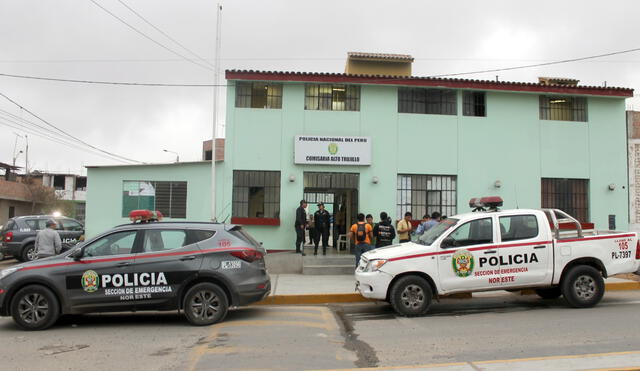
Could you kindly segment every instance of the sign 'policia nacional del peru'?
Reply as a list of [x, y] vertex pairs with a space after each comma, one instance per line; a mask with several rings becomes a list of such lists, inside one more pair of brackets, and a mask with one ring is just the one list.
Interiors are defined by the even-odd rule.
[[371, 165], [371, 137], [331, 136], [315, 136], [295, 135], [294, 154], [294, 163], [299, 164], [343, 165]]

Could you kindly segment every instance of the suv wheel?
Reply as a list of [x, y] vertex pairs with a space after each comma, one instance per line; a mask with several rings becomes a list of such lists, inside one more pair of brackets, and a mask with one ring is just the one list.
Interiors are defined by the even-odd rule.
[[585, 308], [594, 306], [600, 301], [604, 294], [605, 287], [603, 278], [598, 270], [590, 266], [581, 265], [571, 268], [566, 274], [561, 285], [563, 296], [570, 306], [577, 308]]
[[31, 261], [36, 260], [37, 256], [34, 244], [29, 244], [23, 248], [21, 256], [21, 261], [27, 262]]
[[431, 305], [433, 295], [432, 290], [428, 282], [421, 277], [413, 275], [400, 278], [393, 286], [390, 293], [390, 301], [395, 311], [399, 314], [405, 316], [416, 316], [425, 314]]
[[200, 326], [213, 324], [222, 321], [227, 314], [228, 306], [228, 301], [225, 292], [216, 284], [206, 282], [197, 284], [190, 288], [186, 294], [184, 300], [184, 308], [185, 316], [192, 325]]
[[14, 296], [11, 302], [11, 313], [14, 320], [19, 326], [26, 330], [43, 330], [53, 325], [57, 320], [59, 316], [59, 303], [55, 295], [48, 288], [38, 285], [29, 285], [19, 290]]

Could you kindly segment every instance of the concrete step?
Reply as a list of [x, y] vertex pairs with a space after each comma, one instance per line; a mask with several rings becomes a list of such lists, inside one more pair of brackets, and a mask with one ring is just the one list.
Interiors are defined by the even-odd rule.
[[338, 265], [303, 265], [303, 275], [350, 275], [354, 274], [355, 268], [355, 260], [350, 264], [346, 265], [342, 264]]
[[308, 256], [303, 257], [303, 265], [348, 265], [350, 264], [355, 265], [355, 260], [354, 256], [350, 255], [342, 256], [320, 256], [322, 255], [314, 256], [310, 256], [306, 255]]

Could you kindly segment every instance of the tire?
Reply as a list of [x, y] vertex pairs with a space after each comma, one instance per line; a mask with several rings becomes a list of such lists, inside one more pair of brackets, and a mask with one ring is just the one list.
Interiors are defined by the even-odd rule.
[[[228, 300], [224, 291], [216, 284], [206, 282], [197, 284], [190, 288], [185, 295], [183, 303], [184, 312], [187, 319], [193, 326], [200, 326], [210, 325], [222, 321], [225, 317], [228, 310]], [[206, 308], [204, 306], [205, 302], [209, 304]]]
[[36, 259], [37, 258], [35, 250], [35, 245], [33, 244], [27, 244], [23, 249], [21, 255], [21, 261], [26, 262], [32, 261]]
[[12, 317], [17, 324], [25, 330], [33, 331], [46, 329], [53, 325], [58, 319], [60, 315], [59, 301], [53, 292], [44, 286], [38, 285], [30, 285], [21, 289], [13, 296], [10, 308]]
[[560, 287], [553, 287], [549, 288], [537, 289], [535, 291], [537, 295], [544, 299], [555, 299], [559, 298], [562, 294], [562, 291]]
[[415, 275], [410, 275], [401, 278], [395, 282], [391, 289], [389, 300], [395, 311], [399, 314], [407, 317], [424, 315], [428, 310], [432, 302], [433, 294], [431, 287], [427, 281], [423, 278]]
[[604, 280], [599, 271], [590, 266], [581, 265], [571, 268], [565, 275], [561, 284], [561, 290], [565, 299], [570, 306], [577, 308], [586, 308], [595, 306], [603, 297], [605, 288]]

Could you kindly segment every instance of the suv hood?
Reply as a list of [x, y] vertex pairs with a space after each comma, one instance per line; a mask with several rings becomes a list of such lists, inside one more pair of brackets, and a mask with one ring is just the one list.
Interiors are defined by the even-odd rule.
[[374, 249], [362, 255], [369, 260], [376, 259], [388, 259], [407, 256], [416, 254], [420, 254], [428, 252], [433, 251], [434, 247], [419, 244], [412, 242], [408, 242], [406, 243], [393, 245], [385, 247], [379, 248]]

